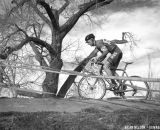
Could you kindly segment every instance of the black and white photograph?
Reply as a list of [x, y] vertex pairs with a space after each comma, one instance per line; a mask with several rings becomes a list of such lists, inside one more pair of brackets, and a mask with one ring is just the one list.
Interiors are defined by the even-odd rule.
[[160, 130], [160, 34], [160, 0], [0, 0], [0, 130]]

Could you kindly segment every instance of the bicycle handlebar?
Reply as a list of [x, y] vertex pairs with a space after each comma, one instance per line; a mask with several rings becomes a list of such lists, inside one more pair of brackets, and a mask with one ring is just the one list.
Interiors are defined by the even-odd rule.
[[91, 64], [91, 66], [96, 65], [94, 64], [101, 65], [100, 70], [99, 68], [99, 73], [102, 74], [102, 72], [104, 64], [101, 62], [96, 62], [92, 61]]
[[103, 65], [105, 64], [101, 62], [97, 62], [94, 64]]
[[96, 62], [92, 61], [91, 64], [91, 65], [95, 64], [102, 65], [103, 67], [104, 63], [100, 62]]

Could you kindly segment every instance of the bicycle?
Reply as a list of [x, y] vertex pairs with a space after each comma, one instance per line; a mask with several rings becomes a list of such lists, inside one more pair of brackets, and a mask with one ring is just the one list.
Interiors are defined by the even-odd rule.
[[[99, 78], [93, 78], [88, 76], [86, 77], [81, 77], [83, 78], [79, 81], [78, 88], [78, 93], [81, 98], [88, 98], [97, 99], [101, 99], [106, 95], [106, 91], [111, 91], [115, 94], [113, 95], [119, 96], [125, 99], [130, 98], [134, 98], [145, 99], [149, 98], [150, 94], [150, 90], [149, 86], [147, 82], [134, 81], [126, 80], [115, 80], [117, 84], [116, 86], [111, 83], [111, 79]], [[120, 71], [122, 72], [122, 77], [129, 77], [126, 71], [128, 65], [132, 64], [134, 62], [124, 62], [125, 64], [123, 69], [116, 69], [115, 74], [117, 76], [119, 76], [117, 72]], [[106, 75], [103, 69], [103, 65], [102, 63], [98, 63], [100, 66], [101, 64], [100, 71], [100, 75]], [[132, 78], [141, 78], [138, 76], [129, 76]], [[87, 72], [88, 74], [95, 75], [93, 72]]]

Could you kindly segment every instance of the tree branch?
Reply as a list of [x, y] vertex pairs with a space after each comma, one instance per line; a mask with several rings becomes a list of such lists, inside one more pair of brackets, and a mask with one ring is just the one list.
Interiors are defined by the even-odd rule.
[[49, 3], [48, 5], [45, 1], [41, 0], [38, 0], [37, 3], [44, 7], [51, 21], [53, 26], [55, 29], [59, 29], [59, 24], [57, 20], [55, 20], [59, 18], [55, 18], [57, 17], [53, 14], [51, 7], [50, 9]]
[[39, 46], [40, 45], [44, 47], [48, 50], [51, 55], [56, 55], [56, 53], [54, 49], [53, 49], [51, 45], [44, 41], [38, 38], [32, 37], [27, 38], [29, 39], [29, 43], [31, 41], [35, 43], [35, 44]]
[[8, 41], [13, 35], [18, 34], [16, 33], [20, 31], [19, 30], [15, 30], [17, 31], [13, 32], [5, 37], [0, 38], [3, 40], [0, 40], [0, 44], [1, 43], [6, 40]]
[[31, 1], [29, 0], [22, 0], [18, 3], [16, 0], [12, 0], [11, 2], [12, 4], [16, 4], [16, 6], [11, 9], [7, 16], [8, 17], [9, 16], [14, 12], [24, 5], [25, 3]]
[[30, 4], [33, 9], [38, 15], [41, 19], [51, 27], [52, 27], [50, 20], [46, 17], [45, 17], [43, 13], [41, 13], [39, 9], [37, 7], [32, 1], [31, 4]]
[[[109, 4], [113, 1], [115, 0], [96, 0], [95, 2], [97, 3], [86, 11], [90, 11], [95, 9], [96, 8], [100, 8], [98, 7], [103, 6]], [[79, 5], [79, 9], [81, 9], [88, 5], [90, 2], [89, 2], [87, 3], [86, 3]]]
[[[80, 5], [80, 7], [81, 7], [79, 11], [70, 18], [65, 24], [61, 26], [60, 31], [62, 34], [63, 32], [63, 37], [68, 33], [77, 22], [80, 17], [86, 12], [93, 8], [95, 5], [99, 3], [100, 5], [103, 6], [107, 4], [109, 4], [114, 0], [93, 0], [93, 1]], [[102, 1], [103, 3], [104, 4], [100, 4]]]
[[61, 14], [66, 8], [69, 4], [69, 1], [67, 0], [65, 0], [65, 4], [58, 10], [58, 14]]
[[[44, 59], [44, 58], [40, 52], [37, 47], [34, 43], [30, 42], [30, 47], [31, 45], [32, 49], [34, 52], [36, 56], [35, 55], [36, 60], [40, 63], [41, 66], [45, 66], [48, 67], [48, 66], [45, 60]], [[37, 34], [36, 29], [34, 24], [33, 27], [33, 28], [36, 38], [40, 38], [40, 36], [41, 35]], [[40, 29], [40, 31], [41, 31], [41, 30]]]
[[16, 4], [16, 6], [11, 9], [10, 12], [6, 15], [6, 19], [14, 12], [24, 5], [25, 3], [30, 2], [30, 5], [33, 9], [39, 16], [42, 20], [46, 22], [50, 27], [52, 27], [51, 23], [48, 19], [48, 18], [43, 15], [43, 13], [41, 13], [35, 4], [30, 0], [22, 0], [18, 3], [16, 0], [12, 0], [11, 2], [12, 4]]
[[27, 37], [23, 40], [22, 40], [20, 44], [14, 47], [6, 47], [2, 53], [1, 55], [0, 53], [0, 58], [2, 59], [6, 59], [12, 52], [20, 50], [23, 46], [30, 42], [34, 42], [34, 44], [38, 45], [39, 47], [39, 45], [44, 47], [48, 50], [51, 55], [56, 55], [56, 53], [52, 47], [51, 46], [51, 45], [40, 39], [33, 37]]
[[26, 37], [28, 37], [27, 33], [16, 24], [14, 25], [17, 27], [18, 31], [20, 31], [24, 33]]
[[38, 37], [38, 34], [37, 34], [35, 25], [33, 24], [32, 26], [34, 31], [35, 37], [39, 38]]
[[35, 59], [36, 57], [36, 59], [40, 64], [42, 66], [48, 67], [48, 66], [42, 55], [37, 48], [34, 43], [31, 42], [30, 45], [31, 46], [33, 51], [34, 51], [36, 55]]

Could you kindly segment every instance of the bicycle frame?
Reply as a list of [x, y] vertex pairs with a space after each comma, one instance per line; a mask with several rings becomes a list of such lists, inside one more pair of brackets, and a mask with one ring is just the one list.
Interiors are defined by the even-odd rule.
[[[88, 97], [87, 95], [88, 93], [90, 98], [91, 97], [98, 99], [102, 99], [105, 96], [106, 92], [106, 90], [113, 91], [115, 95], [120, 96], [124, 98], [132, 97], [133, 96], [143, 98], [144, 96], [146, 100], [147, 99], [149, 94], [147, 90], [147, 93], [143, 93], [143, 88], [142, 90], [141, 88], [142, 92], [137, 91], [138, 89], [138, 87], [137, 82], [132, 81], [128, 80], [118, 79], [112, 79], [118, 82], [116, 86], [113, 83], [112, 85], [111, 79], [101, 78], [96, 78], [96, 80], [92, 80], [92, 78], [91, 77], [88, 81], [88, 77], [83, 77], [80, 81], [78, 85], [78, 92], [81, 97]], [[117, 72], [121, 72], [123, 73], [118, 75], [125, 77], [129, 77], [126, 71], [128, 65], [132, 63], [130, 62], [125, 62], [124, 68], [122, 69], [113, 69], [115, 70], [115, 74], [119, 74]], [[99, 70], [100, 74], [105, 75], [103, 76], [107, 75], [107, 72], [105, 72], [103, 67], [103, 63], [100, 63], [101, 67], [100, 68], [96, 66], [94, 67], [97, 67], [92, 69], [96, 69], [97, 68]], [[144, 84], [142, 81], [142, 87], [143, 85], [144, 89], [149, 89], [148, 85], [144, 82]], [[95, 92], [97, 91], [98, 92], [97, 96], [95, 96]], [[140, 77], [138, 76], [130, 76], [133, 77]], [[95, 89], [98, 88], [100, 87], [100, 92], [99, 89]], [[126, 92], [128, 93], [125, 93]]]
[[116, 71], [114, 72], [118, 71], [122, 71], [122, 76], [121, 74], [122, 77], [126, 75], [126, 77], [129, 77], [126, 71], [127, 67], [129, 64], [125, 62], [125, 64], [124, 69], [119, 69], [119, 68], [114, 70]]
[[[122, 72], [121, 76], [123, 77], [126, 76], [124, 77], [129, 77], [126, 71], [127, 64], [124, 69], [116, 69], [116, 72], [115, 72], [118, 76], [117, 71], [121, 71]], [[119, 82], [119, 86], [118, 86], [119, 88], [122, 84], [122, 86], [126, 84], [122, 83], [125, 81], [123, 80], [116, 80]], [[131, 85], [133, 85], [132, 81], [129, 81]], [[126, 92], [128, 91], [124, 91], [122, 92]]]
[[[122, 71], [122, 76], [121, 74], [122, 78], [124, 76], [128, 77], [128, 75], [126, 71], [127, 70], [120, 69], [116, 69], [116, 71]], [[116, 72], [115, 72], [116, 74], [118, 73]]]
[[[127, 67], [130, 63], [123, 62], [125, 63], [125, 65], [123, 69], [118, 68], [113, 70], [115, 70], [115, 76], [118, 75], [119, 76], [117, 72], [117, 71], [121, 71], [122, 72], [121, 76], [123, 77], [126, 76], [124, 77], [129, 77], [129, 76], [126, 71], [127, 69]], [[122, 86], [126, 84], [122, 83], [125, 81], [123, 80], [118, 80], [114, 79], [120, 84], [116, 87], [118, 87], [118, 89], [121, 87], [124, 87]], [[117, 91], [122, 92], [128, 92], [124, 90], [117, 90]], [[114, 90], [111, 89], [115, 87], [111, 87], [110, 90], [111, 91], [116, 91]], [[100, 71], [104, 70], [103, 67], [103, 66], [101, 63], [102, 67], [101, 65], [102, 69], [101, 67], [102, 70]], [[131, 85], [133, 85], [132, 81], [129, 81]], [[109, 82], [108, 79], [105, 79], [105, 81]], [[113, 83], [108, 83], [111, 84]], [[103, 72], [102, 73], [103, 75]]]

